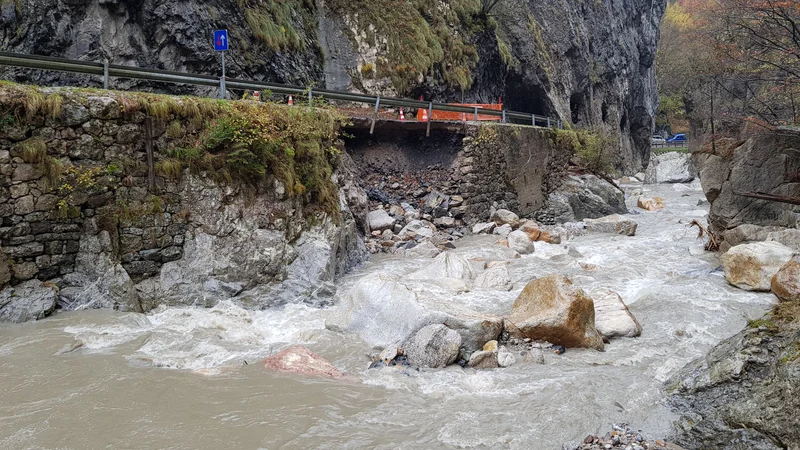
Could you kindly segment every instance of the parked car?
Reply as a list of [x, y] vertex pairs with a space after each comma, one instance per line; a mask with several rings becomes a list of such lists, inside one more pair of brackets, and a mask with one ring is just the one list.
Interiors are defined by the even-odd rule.
[[673, 136], [666, 140], [668, 142], [674, 142], [678, 143], [687, 141], [687, 138], [685, 134], [681, 133]]
[[651, 145], [663, 145], [667, 142], [666, 141], [662, 136], [658, 135], [653, 135], [651, 139]]

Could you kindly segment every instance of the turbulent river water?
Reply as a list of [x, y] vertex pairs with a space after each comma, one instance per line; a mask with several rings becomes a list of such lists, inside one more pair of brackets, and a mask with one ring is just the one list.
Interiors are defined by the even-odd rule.
[[[164, 308], [147, 315], [101, 311], [78, 311], [60, 314], [40, 322], [0, 326], [0, 449], [295, 449], [310, 448], [343, 449], [368, 448], [391, 449], [476, 448], [560, 449], [562, 443], [577, 440], [590, 433], [608, 431], [612, 422], [625, 422], [655, 437], [667, 435], [674, 417], [662, 403], [661, 383], [678, 369], [744, 327], [747, 320], [761, 316], [774, 302], [772, 295], [748, 293], [726, 285], [716, 255], [702, 252], [703, 243], [687, 225], [694, 218], [703, 219], [707, 208], [697, 205], [702, 196], [697, 185], [645, 186], [645, 193], [665, 197], [666, 210], [629, 215], [640, 224], [636, 237], [595, 234], [580, 236], [556, 246], [536, 242], [536, 253], [510, 261], [509, 269], [515, 288], [510, 292], [477, 290], [454, 296], [433, 289], [426, 295], [442, 295], [477, 310], [506, 315], [522, 287], [532, 278], [552, 273], [565, 274], [585, 290], [605, 286], [619, 292], [643, 327], [642, 337], [614, 339], [604, 352], [569, 349], [564, 355], [546, 354], [546, 365], [521, 362], [509, 368], [479, 371], [454, 368], [427, 371], [367, 370], [371, 349], [357, 338], [324, 329], [327, 311], [301, 304], [254, 313], [225, 302], [212, 309]], [[339, 381], [268, 373], [258, 361], [290, 344], [302, 343], [361, 381]], [[425, 261], [381, 256], [337, 284], [342, 293], [361, 276], [379, 270], [402, 276], [419, 268]], [[491, 236], [462, 239], [456, 251], [470, 258], [504, 258], [504, 254]]]

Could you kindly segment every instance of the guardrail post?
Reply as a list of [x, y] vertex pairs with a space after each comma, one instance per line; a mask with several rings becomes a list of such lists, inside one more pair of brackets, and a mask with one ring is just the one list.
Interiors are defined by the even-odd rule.
[[308, 98], [309, 106], [311, 106], [312, 105], [313, 97], [312, 89], [310, 87], [308, 93]]
[[430, 135], [431, 123], [433, 118], [432, 117], [432, 112], [433, 110], [432, 106], [432, 102], [429, 102], [428, 109], [428, 119], [426, 133], [426, 137], [429, 137]]
[[532, 126], [535, 127], [536, 125], [536, 118], [535, 114], [532, 114]]
[[502, 111], [502, 123], [506, 123], [506, 111], [504, 108]]
[[109, 62], [107, 58], [105, 58], [103, 63], [104, 67], [103, 78], [103, 89], [109, 89]]
[[551, 126], [551, 121], [549, 117], [547, 117], [547, 127], [550, 128]]
[[378, 96], [376, 100], [372, 121], [370, 129], [370, 134], [371, 136], [374, 132], [375, 123], [377, 119], [378, 112], [380, 103], [380, 96]]
[[479, 121], [478, 116], [478, 107], [474, 107], [474, 121], [477, 122]]

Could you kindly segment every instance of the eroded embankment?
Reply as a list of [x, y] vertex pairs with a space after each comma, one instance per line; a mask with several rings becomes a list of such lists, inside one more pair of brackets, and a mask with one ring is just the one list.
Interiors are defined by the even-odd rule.
[[[1, 284], [5, 286], [3, 307], [17, 310], [6, 315], [16, 321], [45, 316], [59, 303], [64, 308], [86, 307], [146, 311], [160, 304], [210, 305], [235, 295], [245, 304], [254, 307], [325, 294], [324, 285], [365, 257], [351, 206], [358, 216], [364, 196], [355, 184], [351, 166], [338, 138], [339, 116], [331, 111], [243, 101], [229, 102], [197, 98], [75, 89], [40, 89], [5, 83], [0, 88], [0, 165], [0, 206], [2, 250]], [[22, 305], [19, 298], [37, 298]]]

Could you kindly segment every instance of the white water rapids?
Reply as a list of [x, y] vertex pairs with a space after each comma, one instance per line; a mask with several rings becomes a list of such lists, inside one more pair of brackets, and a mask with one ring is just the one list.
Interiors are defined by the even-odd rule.
[[[479, 290], [456, 295], [423, 286], [427, 295], [440, 295], [480, 311], [507, 314], [520, 290], [532, 278], [554, 273], [565, 274], [584, 290], [605, 286], [619, 292], [643, 327], [642, 337], [613, 339], [604, 352], [570, 349], [564, 355], [546, 354], [546, 365], [520, 362], [510, 368], [479, 371], [454, 368], [421, 371], [367, 370], [371, 349], [357, 338], [324, 329], [327, 311], [298, 304], [254, 313], [225, 302], [212, 309], [161, 308], [147, 315], [89, 311], [58, 314], [44, 321], [19, 325], [0, 325], [0, 449], [243, 449], [368, 448], [391, 449], [478, 448], [560, 449], [562, 443], [609, 430], [611, 422], [625, 422], [658, 438], [668, 434], [673, 416], [662, 403], [661, 383], [677, 370], [744, 327], [747, 320], [759, 317], [774, 303], [773, 295], [748, 293], [728, 286], [718, 268], [718, 256], [702, 252], [703, 243], [687, 223], [706, 214], [706, 207], [696, 206], [702, 195], [697, 185], [644, 186], [645, 194], [665, 197], [666, 210], [629, 215], [640, 224], [636, 237], [590, 234], [554, 246], [537, 242], [535, 254], [511, 260], [508, 267], [515, 287], [511, 292]], [[290, 344], [304, 344], [362, 382], [286, 376], [268, 372], [258, 361]], [[426, 261], [380, 256], [337, 284], [341, 293], [364, 275], [379, 270], [400, 276], [419, 269]], [[497, 237], [474, 237], [460, 240], [456, 251], [468, 257], [503, 258], [506, 253], [494, 243]], [[635, 199], [629, 199], [629, 208], [636, 210]]]

